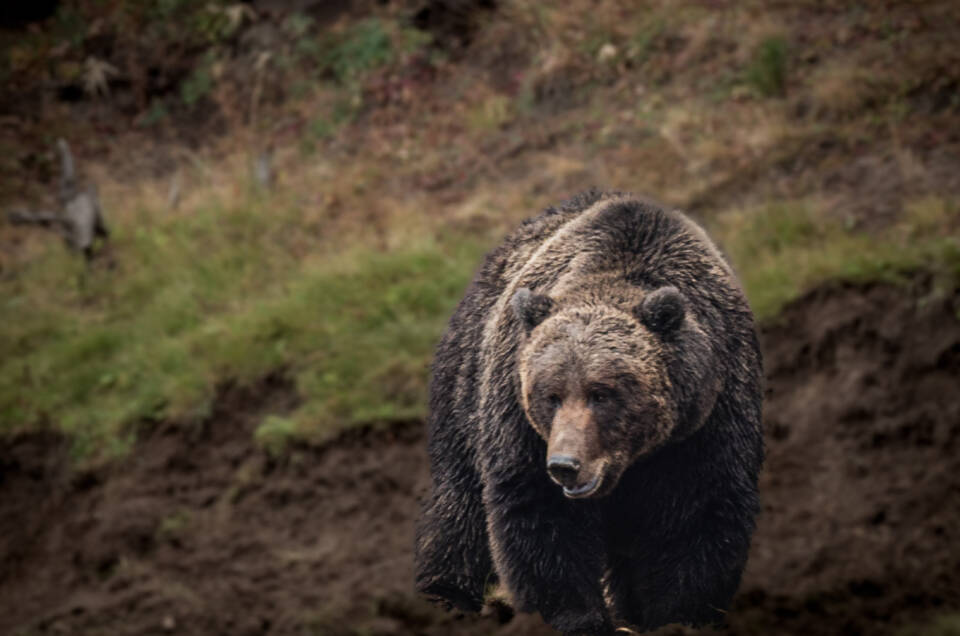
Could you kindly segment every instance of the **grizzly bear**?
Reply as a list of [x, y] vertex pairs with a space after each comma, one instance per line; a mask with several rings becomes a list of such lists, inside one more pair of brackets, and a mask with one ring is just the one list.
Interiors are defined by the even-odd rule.
[[416, 586], [422, 593], [465, 611], [479, 611], [492, 584], [499, 583], [518, 611], [539, 612], [549, 625], [567, 634], [609, 634], [619, 627], [646, 631], [668, 623], [705, 624], [720, 620], [738, 586], [758, 511], [757, 480], [763, 457], [761, 361], [753, 315], [732, 269], [702, 229], [684, 215], [628, 194], [590, 191], [530, 219], [489, 254], [452, 317], [436, 352], [430, 389], [428, 443], [433, 488], [422, 509], [416, 537]]

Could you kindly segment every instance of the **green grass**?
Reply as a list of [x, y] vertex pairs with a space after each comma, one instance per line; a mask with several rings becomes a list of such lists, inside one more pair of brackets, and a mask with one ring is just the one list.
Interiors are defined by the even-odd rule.
[[897, 631], [898, 636], [960, 636], [960, 614], [944, 614], [925, 624], [908, 626]]
[[386, 64], [394, 58], [395, 52], [389, 31], [383, 21], [376, 18], [369, 18], [354, 25], [321, 55], [321, 60], [332, 72], [335, 78], [342, 83], [354, 81], [365, 72]]
[[935, 198], [918, 201], [909, 206], [898, 225], [875, 234], [870, 234], [848, 228], [841, 222], [816, 211], [812, 204], [803, 201], [781, 202], [750, 210], [742, 210], [717, 219], [710, 227], [712, 233], [728, 253], [746, 290], [754, 311], [760, 320], [770, 320], [791, 300], [818, 283], [832, 279], [859, 281], [877, 280], [897, 283], [905, 281], [910, 272], [923, 268], [933, 271], [943, 286], [960, 283], [960, 238], [946, 231], [959, 216], [955, 202]]
[[5, 287], [0, 315], [0, 430], [10, 431], [52, 424], [72, 435], [79, 458], [123, 453], [132, 440], [127, 424], [147, 418], [203, 416], [208, 411], [218, 382], [231, 378], [244, 384], [282, 367], [294, 376], [304, 404], [278, 427], [273, 419], [257, 435], [264, 446], [275, 447], [286, 432], [320, 438], [357, 424], [423, 415], [427, 369], [434, 342], [478, 262], [483, 246], [461, 236], [421, 241], [387, 253], [357, 246], [302, 260], [290, 255], [291, 217], [255, 201], [235, 209], [212, 208], [160, 224], [115, 228], [116, 269], [85, 271], [82, 264], [52, 241], [48, 249]]
[[762, 96], [766, 97], [779, 96], [785, 92], [788, 51], [786, 42], [782, 37], [774, 36], [763, 40], [755, 51], [750, 64], [746, 70], [746, 79], [749, 85]]
[[191, 515], [189, 510], [185, 508], [181, 508], [160, 520], [156, 533], [160, 539], [171, 539], [183, 533], [186, 528], [190, 525], [191, 519]]
[[271, 455], [275, 457], [281, 455], [286, 448], [288, 442], [298, 434], [297, 423], [289, 418], [276, 415], [270, 415], [258, 426], [254, 433], [255, 441]]
[[195, 68], [183, 81], [180, 86], [180, 97], [184, 104], [188, 106], [192, 106], [210, 94], [214, 86], [214, 80], [209, 70], [205, 64], [201, 62], [201, 65]]

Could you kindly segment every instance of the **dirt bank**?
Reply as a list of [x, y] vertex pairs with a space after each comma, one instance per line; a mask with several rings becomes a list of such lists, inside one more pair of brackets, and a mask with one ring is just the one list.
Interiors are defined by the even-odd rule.
[[[116, 465], [87, 472], [70, 471], [65, 441], [53, 432], [24, 435], [0, 442], [0, 634], [549, 634], [536, 617], [520, 617], [501, 625], [493, 618], [463, 619], [435, 610], [412, 595], [412, 524], [427, 477], [421, 424], [397, 424], [384, 431], [353, 433], [325, 447], [297, 446], [277, 460], [253, 444], [252, 429], [265, 413], [282, 413], [297, 402], [292, 385], [274, 376], [251, 388], [224, 387], [210, 416], [203, 422], [169, 422], [146, 427], [132, 456]], [[768, 380], [767, 422], [768, 459], [762, 481], [764, 510], [742, 588], [729, 617], [731, 634], [885, 634], [941, 611], [960, 611], [960, 382], [960, 300], [919, 277], [910, 290], [880, 285], [822, 287], [796, 302], [763, 334]]]

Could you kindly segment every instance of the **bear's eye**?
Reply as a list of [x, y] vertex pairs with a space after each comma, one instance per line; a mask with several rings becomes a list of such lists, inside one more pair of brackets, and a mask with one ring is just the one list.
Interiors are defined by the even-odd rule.
[[612, 390], [605, 388], [595, 388], [590, 390], [587, 396], [588, 402], [594, 405], [602, 405], [612, 400], [614, 396]]
[[548, 402], [551, 408], [557, 409], [562, 405], [562, 400], [559, 395], [555, 394], [551, 394], [548, 398]]

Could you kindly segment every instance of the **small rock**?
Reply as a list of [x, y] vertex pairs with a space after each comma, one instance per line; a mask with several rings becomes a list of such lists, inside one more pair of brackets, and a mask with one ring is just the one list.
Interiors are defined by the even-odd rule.
[[176, 621], [174, 617], [170, 615], [168, 615], [163, 618], [162, 623], [162, 627], [164, 631], [171, 632], [176, 628]]
[[611, 43], [606, 43], [598, 50], [597, 57], [598, 62], [603, 63], [609, 62], [616, 57], [618, 52], [616, 47]]

